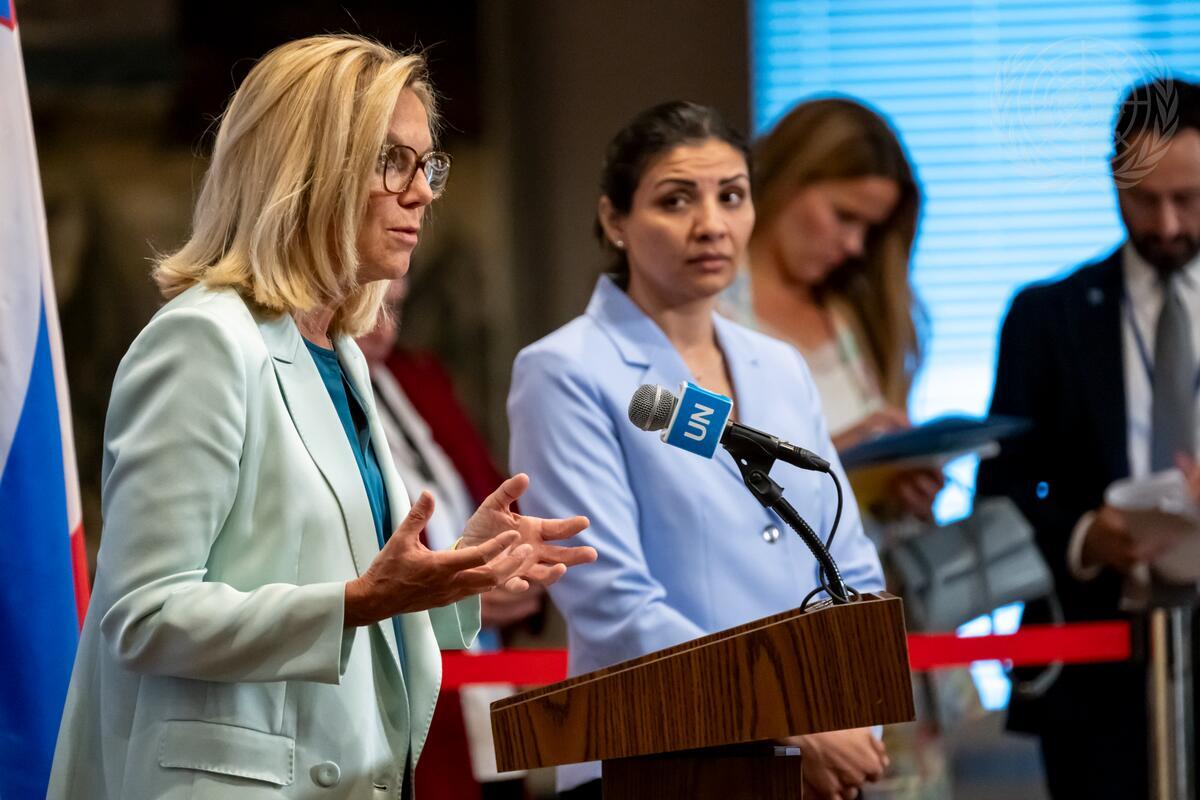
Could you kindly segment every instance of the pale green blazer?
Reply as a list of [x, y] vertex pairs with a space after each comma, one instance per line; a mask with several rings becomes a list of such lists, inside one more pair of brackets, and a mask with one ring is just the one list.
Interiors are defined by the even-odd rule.
[[[344, 582], [363, 572], [378, 552], [376, 532], [359, 470], [330, 398], [291, 317], [255, 314], [235, 291], [196, 286], [169, 302], [137, 337], [117, 370], [106, 423], [102, 481], [104, 523], [95, 586], [83, 629], [55, 755], [48, 797], [103, 800], [253, 798], [379, 798], [400, 796], [406, 758], [417, 761], [429, 728], [442, 676], [439, 647], [466, 646], [479, 630], [479, 599], [401, 617], [405, 656], [402, 668], [391, 621], [356, 629], [343, 628]], [[390, 453], [373, 402], [365, 359], [349, 337], [334, 341], [349, 378], [364, 400], [377, 453]], [[389, 457], [379, 459], [394, 521], [406, 515], [410, 501]]]

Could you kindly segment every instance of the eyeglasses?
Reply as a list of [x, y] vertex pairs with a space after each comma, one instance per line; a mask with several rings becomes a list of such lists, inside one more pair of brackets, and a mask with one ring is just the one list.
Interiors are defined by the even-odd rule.
[[379, 156], [376, 169], [382, 180], [385, 191], [394, 194], [403, 194], [409, 190], [418, 170], [423, 171], [434, 199], [442, 194], [447, 183], [451, 162], [450, 154], [438, 151], [431, 151], [421, 156], [413, 148], [402, 144], [385, 145]]

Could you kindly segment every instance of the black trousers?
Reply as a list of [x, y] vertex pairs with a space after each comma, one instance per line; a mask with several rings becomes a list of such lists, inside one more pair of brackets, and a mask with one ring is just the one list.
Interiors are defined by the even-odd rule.
[[1041, 746], [1048, 790], [1053, 800], [1141, 800], [1148, 797], [1148, 759], [1145, 753], [1147, 742], [1145, 736], [1127, 735], [1110, 726], [1089, 730], [1064, 726], [1059, 730], [1043, 732]]
[[1010, 729], [1039, 735], [1048, 793], [1056, 800], [1141, 800], [1148, 797], [1148, 755], [1146, 698], [1146, 672], [1142, 663], [1067, 665], [1060, 677], [1044, 696], [1031, 701], [1014, 695], [1009, 717]]

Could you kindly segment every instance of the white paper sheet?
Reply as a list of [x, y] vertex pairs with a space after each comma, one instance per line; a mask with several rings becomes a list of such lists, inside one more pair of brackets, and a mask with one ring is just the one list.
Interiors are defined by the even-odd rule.
[[1106, 503], [1124, 512], [1134, 538], [1153, 544], [1162, 543], [1166, 549], [1152, 563], [1153, 570], [1166, 580], [1177, 583], [1189, 583], [1200, 580], [1200, 508], [1191, 497], [1183, 474], [1178, 469], [1170, 469], [1137, 479], [1129, 478], [1114, 482], [1106, 492]]

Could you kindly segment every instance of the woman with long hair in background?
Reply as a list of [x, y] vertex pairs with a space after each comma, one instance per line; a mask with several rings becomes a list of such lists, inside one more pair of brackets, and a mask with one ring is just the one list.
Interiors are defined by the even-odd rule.
[[[879, 113], [851, 98], [831, 97], [802, 102], [785, 114], [755, 146], [757, 223], [749, 247], [748, 268], [726, 295], [721, 308], [731, 317], [797, 346], [811, 370], [835, 447], [840, 453], [877, 435], [909, 427], [908, 403], [914, 377], [922, 363], [924, 314], [912, 284], [911, 259], [921, 203], [919, 187], [899, 136]], [[884, 737], [895, 762], [891, 779], [870, 792], [898, 798], [943, 798], [950, 795], [949, 772], [935, 721], [934, 696], [959, 715], [979, 711], [978, 698], [965, 670], [918, 682], [919, 722], [906, 726], [889, 726]], [[920, 535], [933, 520], [933, 504], [944, 483], [941, 471], [930, 467], [898, 467], [855, 483], [867, 528], [887, 563], [888, 548], [908, 535]]]

